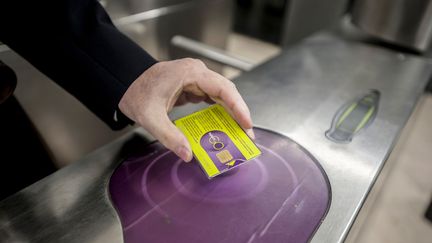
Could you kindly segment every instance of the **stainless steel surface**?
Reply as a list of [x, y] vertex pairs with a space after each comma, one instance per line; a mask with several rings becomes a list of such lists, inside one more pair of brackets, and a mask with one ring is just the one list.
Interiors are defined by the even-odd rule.
[[84, 159], [69, 166], [38, 182], [16, 194], [0, 202], [0, 242], [8, 243], [25, 242], [75, 242], [79, 243], [86, 242], [122, 242], [122, 231], [117, 214], [109, 202], [107, 191], [108, 182], [111, 174], [122, 157], [122, 146], [128, 138], [124, 137], [100, 150], [95, 151]]
[[284, 25], [282, 30], [281, 46], [290, 46], [307, 37], [317, 32], [330, 27], [338, 23], [346, 10], [349, 0], [322, 0], [318, 1], [314, 0], [289, 0], [285, 8]]
[[110, 16], [114, 19], [118, 19], [120, 18], [132, 16], [138, 14], [144, 13], [148, 11], [164, 9], [182, 5], [187, 4], [193, 4], [202, 1], [207, 1], [205, 0], [144, 0], [128, 0], [124, 1], [114, 0], [99, 0], [100, 3], [110, 12]]
[[[363, 44], [353, 43], [325, 34], [321, 34], [290, 50], [285, 51], [279, 56], [249, 72], [245, 73], [236, 80], [237, 86], [249, 105], [256, 125], [276, 131], [288, 136], [308, 150], [321, 164], [328, 175], [332, 191], [332, 200], [329, 212], [311, 242], [343, 242], [355, 218], [388, 156], [400, 132], [411, 113], [417, 101], [432, 73], [432, 62], [428, 59], [404, 55]], [[128, 138], [122, 138], [114, 143], [102, 148], [77, 163], [67, 167], [12, 196], [0, 202], [0, 241], [45, 242], [121, 242], [122, 238], [120, 223], [107, 195], [106, 184], [115, 167], [124, 155], [120, 151], [128, 146], [124, 145]], [[349, 144], [337, 144], [330, 141], [325, 137], [325, 131], [329, 128], [334, 114], [343, 103], [362, 94], [370, 89], [375, 89], [381, 92], [380, 107], [374, 122], [360, 133]], [[174, 117], [185, 115], [183, 110], [176, 110]]]
[[[77, 160], [86, 154], [122, 135], [127, 131], [113, 132], [101, 121], [77, 100], [61, 88], [19, 56], [4, 45], [0, 45], [0, 59], [15, 70], [18, 77], [18, 86], [15, 94], [21, 104], [38, 130], [59, 167]], [[190, 56], [188, 52], [172, 46], [170, 42], [173, 36], [179, 34], [219, 48], [223, 49], [231, 26], [231, 0], [106, 0], [102, 2], [118, 27], [122, 31], [158, 59], [164, 60]], [[221, 65], [211, 62], [206, 62], [209, 66], [217, 71], [221, 70]]]
[[[231, 29], [232, 17], [232, 1], [228, 0], [176, 0], [162, 1], [152, 0], [148, 1], [138, 0], [119, 1], [117, 0], [106, 0], [106, 9], [114, 19], [114, 23], [128, 36], [147, 50], [152, 55], [161, 60], [174, 59], [189, 56], [194, 54], [178, 48], [171, 45], [171, 40], [174, 35], [181, 35], [218, 48], [224, 49], [226, 44], [226, 39]], [[221, 65], [208, 61], [207, 64], [213, 69], [217, 71], [221, 71]]]
[[225, 51], [205, 44], [191, 39], [183, 36], [174, 36], [170, 42], [175, 46], [187, 50], [198, 55], [228, 66], [238, 69], [242, 71], [250, 71], [255, 65], [247, 61], [231, 55]]
[[[299, 48], [294, 48], [275, 59], [241, 76], [237, 87], [246, 94], [246, 102], [250, 105], [256, 124], [273, 129], [287, 135], [310, 151], [321, 163], [329, 177], [332, 188], [332, 203], [327, 216], [311, 242], [343, 242], [361, 206], [387, 158], [401, 130], [409, 116], [432, 73], [432, 62], [428, 59], [417, 58], [361, 44], [356, 44], [322, 36], [308, 41]], [[336, 144], [326, 139], [324, 134], [330, 125], [334, 114], [345, 101], [358, 96], [372, 88], [381, 92], [380, 108], [373, 124], [358, 134], [350, 144]]]
[[0, 44], [0, 52], [2, 52], [10, 50], [7, 46], [1, 43]]
[[391, 43], [395, 43], [400, 45], [421, 51], [425, 51], [431, 48], [432, 42], [432, 0], [401, 0], [397, 1], [391, 0], [355, 0], [352, 12], [352, 21], [359, 27], [367, 33]]
[[[129, 9], [128, 7], [128, 12], [132, 13], [131, 15], [123, 16], [119, 13], [119, 9], [115, 8], [112, 12], [117, 13], [113, 16], [120, 15], [114, 22], [116, 26], [120, 27], [126, 25], [153, 19], [160, 17], [180, 11], [183, 11], [195, 7], [197, 1], [171, 1], [171, 4], [167, 5], [162, 5], [162, 8], [159, 2], [157, 5], [155, 1], [129, 1], [134, 4]], [[151, 6], [156, 5], [154, 9], [147, 5], [149, 3], [153, 3]], [[145, 11], [136, 13], [137, 9], [142, 9]], [[110, 7], [111, 5], [106, 4], [104, 5]], [[145, 7], [140, 6], [144, 3]]]

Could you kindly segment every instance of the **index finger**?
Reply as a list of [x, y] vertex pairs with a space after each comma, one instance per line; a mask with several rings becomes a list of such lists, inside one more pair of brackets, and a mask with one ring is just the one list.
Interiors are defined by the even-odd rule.
[[253, 127], [249, 109], [236, 87], [233, 82], [230, 81], [224, 77], [210, 70], [209, 69], [205, 76], [197, 79], [196, 82], [198, 88], [208, 95], [212, 99], [216, 102], [222, 105], [239, 124], [239, 125], [245, 129], [249, 129]]

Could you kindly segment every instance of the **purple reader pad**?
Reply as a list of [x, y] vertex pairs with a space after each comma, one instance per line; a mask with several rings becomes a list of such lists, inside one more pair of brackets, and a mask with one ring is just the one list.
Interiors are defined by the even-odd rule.
[[165, 242], [169, 243], [216, 242], [293, 242], [297, 243], [306, 242], [311, 238], [325, 216], [330, 203], [330, 188], [326, 175], [313, 157], [297, 144], [285, 137], [276, 133], [255, 128], [256, 143], [262, 152], [261, 156], [243, 165], [210, 180], [204, 175], [196, 161], [184, 163], [174, 154], [158, 143], [153, 143], [144, 148], [141, 153], [128, 158], [117, 169], [112, 176], [109, 187], [111, 198], [122, 222], [124, 241], [128, 243], [150, 243]]

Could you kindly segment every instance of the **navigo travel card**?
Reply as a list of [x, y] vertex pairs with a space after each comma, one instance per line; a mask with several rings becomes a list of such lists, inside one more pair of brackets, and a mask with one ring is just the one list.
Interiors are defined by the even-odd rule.
[[190, 144], [195, 157], [208, 177], [211, 178], [235, 167], [243, 163], [260, 155], [261, 151], [230, 115], [225, 110], [222, 106], [217, 104], [179, 119], [175, 121], [175, 125], [184, 133]]

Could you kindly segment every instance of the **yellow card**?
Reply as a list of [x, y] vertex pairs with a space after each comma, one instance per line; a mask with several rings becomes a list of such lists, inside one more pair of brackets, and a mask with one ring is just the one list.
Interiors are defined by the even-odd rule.
[[184, 133], [190, 144], [195, 157], [208, 177], [211, 178], [237, 166], [238, 166], [249, 160], [259, 156], [261, 152], [254, 142], [248, 136], [222, 106], [217, 104], [179, 119], [175, 121], [175, 125]]

